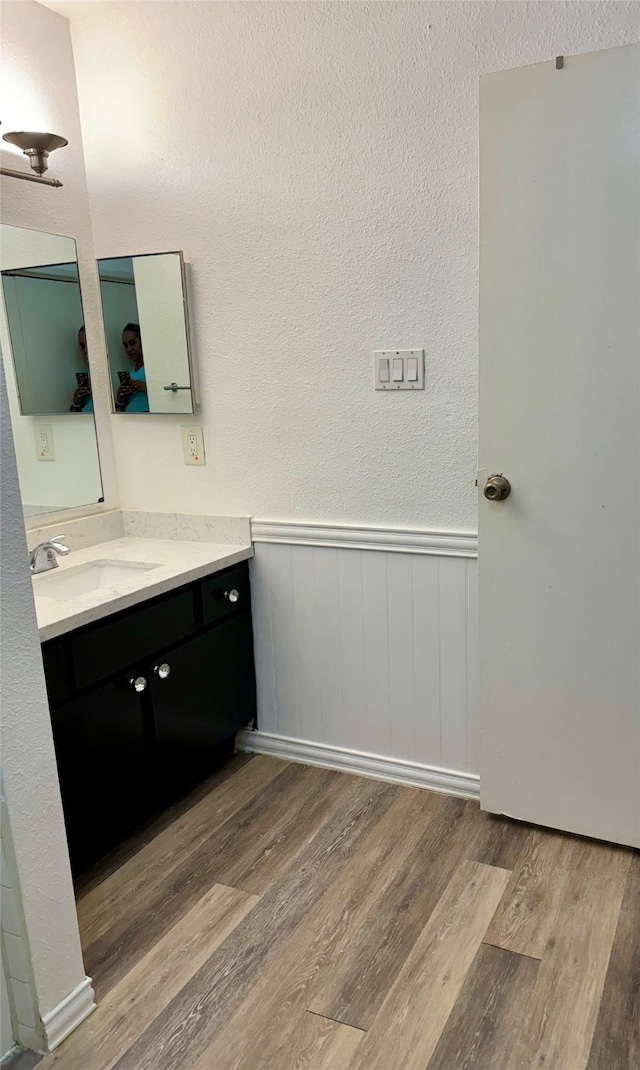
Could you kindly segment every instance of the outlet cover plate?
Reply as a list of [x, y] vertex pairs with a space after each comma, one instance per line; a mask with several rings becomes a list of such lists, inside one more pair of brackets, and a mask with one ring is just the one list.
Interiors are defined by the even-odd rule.
[[40, 461], [56, 461], [53, 428], [52, 424], [42, 423], [38, 423], [33, 424], [35, 444], [37, 459]]
[[203, 433], [202, 426], [182, 426], [181, 431], [183, 450], [183, 456], [185, 465], [195, 465], [200, 466], [206, 464], [205, 455]]

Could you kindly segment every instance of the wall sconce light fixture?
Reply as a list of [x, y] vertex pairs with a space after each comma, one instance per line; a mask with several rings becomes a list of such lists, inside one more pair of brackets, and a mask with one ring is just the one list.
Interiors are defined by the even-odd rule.
[[32, 170], [37, 173], [33, 175], [8, 169], [1, 169], [3, 174], [60, 187], [62, 183], [57, 180], [46, 179], [42, 177], [44, 173], [48, 168], [48, 157], [51, 152], [68, 144], [67, 140], [60, 136], [49, 133], [21, 131], [7, 133], [3, 135], [3, 140], [20, 148], [29, 159]]

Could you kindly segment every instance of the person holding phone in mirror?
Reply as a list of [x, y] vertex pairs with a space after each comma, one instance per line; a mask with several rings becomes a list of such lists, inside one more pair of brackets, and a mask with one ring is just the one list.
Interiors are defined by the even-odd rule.
[[120, 382], [116, 397], [116, 410], [131, 412], [149, 412], [149, 407], [140, 326], [134, 323], [128, 323], [124, 328], [122, 334], [122, 340], [125, 350], [133, 365], [131, 369], [117, 372]]
[[[93, 413], [93, 404], [89, 371], [76, 372], [77, 386], [72, 396], [69, 411], [76, 413], [82, 412], [89, 413]], [[79, 346], [88, 364], [88, 359], [85, 327], [82, 325], [78, 331], [77, 337]]]

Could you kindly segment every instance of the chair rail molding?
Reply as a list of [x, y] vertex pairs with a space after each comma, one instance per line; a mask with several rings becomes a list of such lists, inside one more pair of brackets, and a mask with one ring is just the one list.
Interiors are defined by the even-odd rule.
[[361, 525], [357, 526], [350, 525], [261, 520], [252, 520], [252, 540], [257, 543], [278, 543], [292, 545], [304, 545], [404, 553], [473, 558], [477, 558], [477, 533], [444, 532], [415, 529], [387, 528]]

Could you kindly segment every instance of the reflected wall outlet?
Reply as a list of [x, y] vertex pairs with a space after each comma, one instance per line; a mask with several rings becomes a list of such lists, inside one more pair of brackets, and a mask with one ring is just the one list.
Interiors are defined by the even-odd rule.
[[53, 432], [53, 428], [51, 424], [36, 423], [34, 426], [34, 433], [37, 457], [39, 461], [55, 461], [55, 448]]
[[184, 463], [187, 465], [206, 465], [205, 456], [202, 426], [183, 426], [181, 429], [183, 448]]

